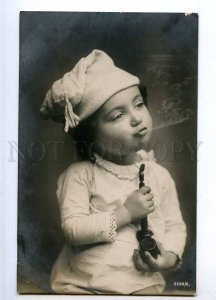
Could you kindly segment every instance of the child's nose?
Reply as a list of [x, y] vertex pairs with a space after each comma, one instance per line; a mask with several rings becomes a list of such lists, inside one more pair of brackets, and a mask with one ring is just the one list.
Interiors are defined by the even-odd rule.
[[137, 113], [133, 113], [131, 117], [131, 125], [134, 127], [140, 124], [142, 120], [141, 116], [136, 112]]

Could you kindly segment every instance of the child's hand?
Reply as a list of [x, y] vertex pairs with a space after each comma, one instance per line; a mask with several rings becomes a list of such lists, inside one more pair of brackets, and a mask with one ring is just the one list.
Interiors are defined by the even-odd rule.
[[153, 199], [154, 195], [149, 191], [151, 191], [150, 187], [145, 186], [140, 189], [130, 194], [127, 198], [124, 205], [127, 209], [129, 213], [131, 220], [132, 221], [133, 221], [144, 218], [145, 217], [150, 213], [154, 211], [154, 204]]
[[176, 254], [172, 252], [166, 251], [164, 250], [163, 245], [157, 242], [158, 247], [160, 251], [160, 254], [159, 254], [157, 259], [153, 258], [149, 252], [148, 251], [144, 252], [144, 255], [146, 263], [143, 262], [142, 258], [141, 258], [138, 250], [134, 250], [134, 255], [133, 255], [135, 267], [140, 271], [157, 271], [169, 269], [175, 266], [176, 264], [178, 259]]

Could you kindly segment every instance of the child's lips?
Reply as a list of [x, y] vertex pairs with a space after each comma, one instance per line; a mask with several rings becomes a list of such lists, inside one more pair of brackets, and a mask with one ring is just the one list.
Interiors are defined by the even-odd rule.
[[145, 136], [146, 135], [148, 130], [147, 131], [147, 127], [144, 127], [140, 129], [141, 130], [136, 131], [134, 135], [137, 136]]

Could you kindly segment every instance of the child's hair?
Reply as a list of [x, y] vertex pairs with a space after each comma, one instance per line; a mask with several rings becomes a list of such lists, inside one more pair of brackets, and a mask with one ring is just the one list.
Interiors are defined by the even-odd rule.
[[[97, 111], [94, 113], [88, 118], [82, 121], [78, 126], [73, 129], [69, 130], [69, 133], [73, 140], [75, 141], [76, 145], [76, 149], [79, 155], [82, 159], [91, 161], [93, 163], [95, 162], [95, 158], [93, 154], [95, 151], [95, 136], [96, 132], [94, 127], [93, 126], [93, 120], [94, 120], [97, 113]], [[147, 88], [141, 82], [138, 86], [141, 95], [143, 99], [145, 105], [147, 105]]]

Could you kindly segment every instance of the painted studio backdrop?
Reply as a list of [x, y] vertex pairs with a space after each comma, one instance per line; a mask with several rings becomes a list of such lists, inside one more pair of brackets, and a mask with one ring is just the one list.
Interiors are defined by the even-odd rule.
[[20, 17], [20, 78], [19, 101], [19, 161], [18, 214], [18, 267], [17, 271], [18, 289], [19, 293], [52, 293], [49, 282], [51, 268], [64, 242], [64, 238], [61, 230], [58, 204], [56, 194], [57, 179], [66, 167], [76, 159], [73, 142], [69, 136], [63, 132], [63, 125], [52, 121], [43, 120], [39, 113], [40, 107], [51, 84], [73, 68], [77, 61], [95, 49], [103, 50], [112, 57], [116, 65], [139, 77], [147, 89], [148, 106], [154, 122], [154, 129], [149, 148], [154, 150], [158, 162], [167, 168], [175, 180], [183, 216], [187, 226], [187, 240], [182, 269], [165, 274], [167, 282], [166, 291], [189, 294], [195, 291], [196, 257], [196, 164], [197, 142], [197, 91], [198, 15], [147, 13], [120, 13], [46, 12], [21, 12]]

